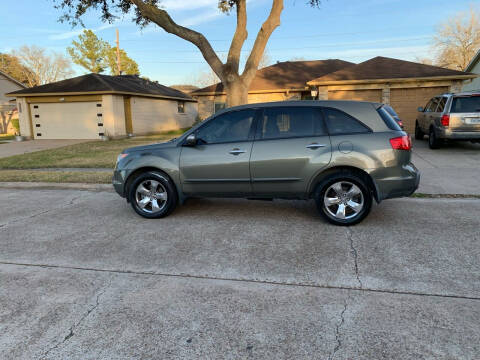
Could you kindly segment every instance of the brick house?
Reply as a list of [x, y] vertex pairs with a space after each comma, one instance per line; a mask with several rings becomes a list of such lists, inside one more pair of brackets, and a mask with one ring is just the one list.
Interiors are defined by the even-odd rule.
[[[431, 97], [440, 93], [460, 91], [464, 80], [469, 80], [478, 76], [473, 74], [407, 61], [383, 57], [376, 57], [359, 64], [355, 64], [340, 60], [330, 60], [287, 62], [279, 63], [259, 70], [249, 90], [248, 99], [249, 103], [272, 101], [311, 99], [311, 90], [319, 91], [316, 98], [323, 100], [329, 99], [358, 100], [388, 103], [393, 106], [399, 114], [406, 126], [407, 131], [413, 131], [418, 106], [424, 106]], [[202, 119], [207, 117], [219, 109], [224, 107], [226, 97], [221, 83], [191, 92], [191, 96], [199, 101], [199, 115]]]
[[[306, 83], [310, 80], [344, 68], [355, 64], [346, 61], [338, 60], [330, 60], [281, 62], [258, 70], [256, 75], [250, 87], [248, 97], [248, 102], [252, 103], [272, 101], [298, 100], [311, 98], [310, 90]], [[204, 119], [211, 115], [215, 112], [224, 108], [226, 104], [226, 97], [222, 83], [218, 83], [192, 92], [189, 94], [198, 101], [198, 110], [200, 119]]]

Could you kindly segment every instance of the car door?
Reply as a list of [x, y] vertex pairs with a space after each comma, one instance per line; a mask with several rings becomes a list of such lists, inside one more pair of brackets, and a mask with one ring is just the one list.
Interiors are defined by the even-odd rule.
[[249, 164], [253, 141], [256, 109], [248, 109], [223, 113], [212, 119], [196, 130], [195, 134], [198, 140], [196, 146], [183, 146], [180, 155], [180, 175], [183, 192], [189, 195], [216, 196], [247, 196], [251, 194], [251, 188]]
[[259, 119], [250, 162], [253, 192], [256, 197], [270, 197], [274, 196], [295, 197], [305, 194], [309, 182], [314, 174], [320, 169], [328, 165], [331, 157], [331, 148], [330, 141], [321, 118], [321, 110], [317, 107], [291, 106], [289, 107], [275, 107], [264, 109]]
[[425, 114], [425, 121], [423, 127], [424, 131], [428, 133], [428, 131], [430, 127], [430, 125], [434, 124], [435, 118], [437, 114], [436, 113], [436, 109], [440, 100], [440, 98], [439, 97], [435, 97], [430, 101], [426, 109]]

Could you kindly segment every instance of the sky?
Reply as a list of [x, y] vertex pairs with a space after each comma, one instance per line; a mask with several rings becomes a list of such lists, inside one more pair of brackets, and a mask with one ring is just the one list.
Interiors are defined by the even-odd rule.
[[[280, 27], [275, 30], [267, 46], [267, 53], [272, 63], [301, 58], [308, 60], [331, 59], [336, 58], [358, 63], [376, 56], [384, 56], [413, 61], [418, 58], [432, 57], [432, 37], [440, 24], [459, 11], [467, 11], [472, 4], [477, 6], [480, 1], [460, 0], [323, 0], [319, 9], [306, 6], [306, 0], [285, 0], [285, 8], [282, 14]], [[165, 32], [153, 23], [142, 29], [132, 22], [132, 14], [123, 14], [111, 24], [101, 22], [99, 10], [87, 13], [83, 20], [86, 27], [95, 31], [99, 37], [113, 44], [115, 40], [115, 28], [120, 30], [120, 46], [138, 63], [142, 75], [166, 85], [193, 83], [202, 72], [207, 72], [209, 68], [196, 46]], [[0, 0], [0, 13], [2, 17], [0, 24], [0, 52], [9, 52], [23, 45], [35, 45], [67, 55], [65, 50], [83, 29], [80, 25], [73, 28], [70, 24], [57, 21], [63, 12], [54, 8], [54, 0]], [[162, 0], [162, 5], [177, 23], [191, 28], [204, 34], [221, 57], [225, 57], [235, 28], [235, 15], [224, 15], [217, 10], [218, 0]], [[262, 23], [266, 18], [271, 6], [272, 0], [249, 0], [247, 6], [249, 36], [244, 46], [242, 55], [245, 59]], [[80, 67], [73, 66], [77, 76], [87, 72]]]

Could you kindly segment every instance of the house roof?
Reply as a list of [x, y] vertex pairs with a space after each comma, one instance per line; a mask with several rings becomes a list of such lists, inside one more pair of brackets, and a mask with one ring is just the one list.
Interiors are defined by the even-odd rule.
[[316, 85], [342, 83], [353, 83], [369, 81], [372, 82], [393, 81], [403, 79], [411, 79], [454, 78], [462, 79], [476, 77], [476, 75], [459, 71], [428, 65], [407, 61], [379, 56], [356, 65], [345, 68], [317, 78], [308, 82], [309, 85]]
[[188, 95], [178, 90], [164, 86], [155, 82], [141, 78], [135, 75], [126, 75], [112, 76], [93, 73], [60, 81], [17, 91], [7, 94], [7, 96], [38, 96], [59, 95], [63, 94], [67, 95], [90, 94], [135, 94], [141, 96], [182, 99], [188, 101], [196, 101]]
[[465, 70], [465, 72], [471, 72], [475, 66], [480, 60], [480, 48], [467, 66]]
[[26, 86], [22, 83], [14, 78], [10, 76], [4, 72], [0, 70], [0, 74], [5, 77], [9, 80], [13, 82], [19, 86], [23, 88], [26, 88]]
[[[258, 70], [254, 79], [249, 89], [250, 92], [255, 91], [287, 89], [306, 89], [306, 82], [316, 77], [322, 76], [355, 64], [349, 62], [337, 59], [330, 59], [328, 60], [304, 61], [293, 61], [281, 62]], [[225, 91], [222, 83], [218, 83], [192, 92], [191, 95], [196, 95], [208, 93], [221, 93]]]

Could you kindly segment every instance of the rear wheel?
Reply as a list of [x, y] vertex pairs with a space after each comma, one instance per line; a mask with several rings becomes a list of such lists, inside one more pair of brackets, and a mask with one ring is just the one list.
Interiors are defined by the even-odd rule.
[[415, 139], [418, 140], [423, 140], [425, 134], [424, 133], [421, 129], [418, 123], [418, 121], [416, 121], [415, 126]]
[[315, 199], [317, 207], [320, 213], [325, 219], [334, 224], [346, 226], [355, 224], [360, 222], [367, 216], [371, 209], [372, 203], [372, 195], [365, 179], [361, 176], [349, 171], [346, 171], [330, 175], [318, 185], [315, 194]]
[[137, 177], [132, 183], [129, 188], [129, 200], [134, 210], [140, 215], [146, 218], [159, 218], [167, 216], [174, 210], [177, 204], [177, 196], [174, 184], [172, 182], [166, 175], [158, 172], [146, 172]]
[[435, 132], [433, 127], [431, 127], [429, 131], [429, 148], [432, 149], [439, 149], [442, 143], [441, 139], [438, 138]]

